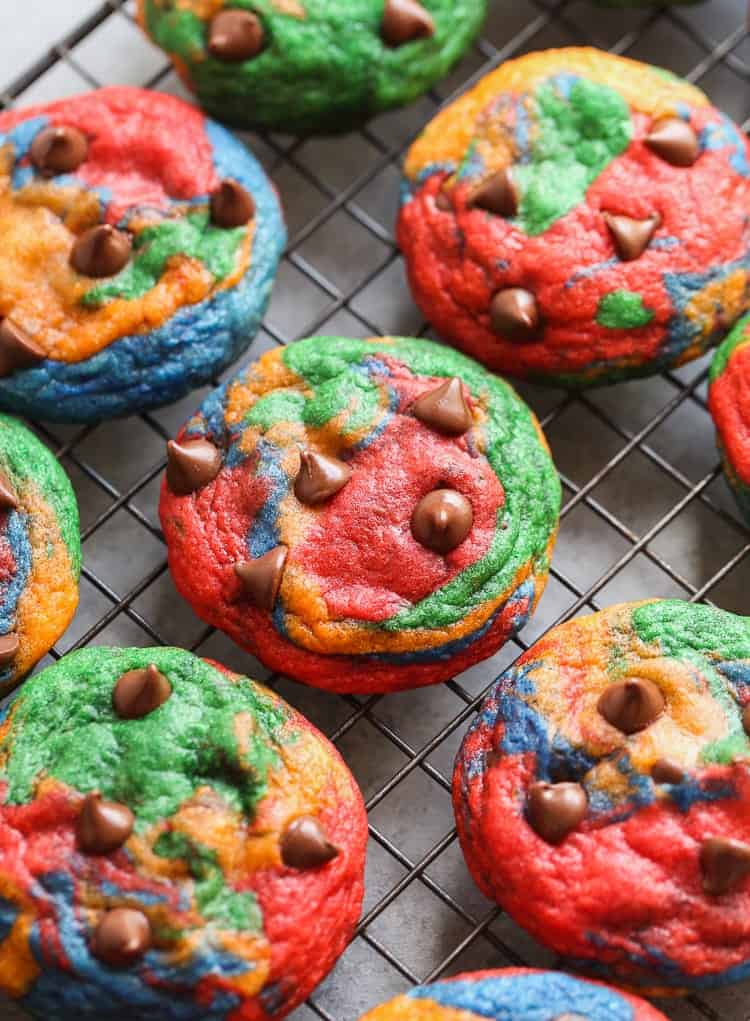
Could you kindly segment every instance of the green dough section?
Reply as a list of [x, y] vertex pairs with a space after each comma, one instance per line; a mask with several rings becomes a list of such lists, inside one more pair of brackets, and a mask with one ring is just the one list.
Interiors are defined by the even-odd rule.
[[[0, 746], [0, 780], [8, 783], [8, 801], [19, 805], [33, 800], [36, 783], [46, 774], [83, 793], [98, 789], [106, 798], [128, 805], [135, 814], [137, 831], [170, 816], [203, 785], [211, 788], [232, 808], [252, 818], [255, 807], [266, 792], [268, 771], [280, 761], [277, 752], [287, 714], [247, 677], [234, 681], [200, 658], [177, 648], [125, 649], [94, 648], [72, 653], [25, 683], [11, 710], [10, 726]], [[127, 671], [144, 668], [153, 662], [172, 684], [172, 694], [162, 706], [141, 720], [122, 720], [112, 710], [112, 693], [117, 679]], [[239, 750], [233, 722], [239, 713], [248, 713], [256, 724], [244, 755]]]
[[750, 340], [750, 314], [737, 322], [726, 338], [719, 347], [713, 359], [710, 370], [710, 382], [714, 382], [724, 372], [734, 350], [741, 344]]
[[487, 409], [485, 456], [505, 489], [506, 503], [499, 513], [495, 537], [487, 555], [457, 576], [451, 583], [381, 625], [388, 630], [443, 627], [457, 622], [477, 607], [509, 590], [521, 568], [531, 561], [535, 574], [548, 570], [546, 549], [557, 524], [561, 495], [559, 479], [552, 461], [539, 436], [532, 413], [509, 385], [456, 351], [426, 341], [396, 337], [391, 344], [331, 337], [312, 337], [284, 348], [283, 358], [288, 367], [307, 382], [314, 395], [306, 401], [276, 393], [255, 405], [250, 414], [254, 422], [262, 420], [265, 427], [290, 415], [294, 420], [318, 427], [348, 408], [343, 428], [344, 433], [375, 425], [382, 414], [376, 384], [355, 369], [364, 359], [381, 353], [406, 365], [417, 376], [460, 377], [477, 400], [482, 399]]
[[[703, 748], [700, 756], [704, 762], [730, 765], [737, 757], [750, 755], [750, 740], [744, 730], [739, 702], [732, 695], [729, 680], [740, 674], [743, 683], [750, 684], [750, 619], [702, 605], [697, 605], [675, 600], [654, 601], [635, 609], [632, 616], [633, 626], [639, 638], [645, 643], [657, 645], [665, 656], [692, 663], [707, 680], [713, 696], [722, 706], [730, 723], [730, 732], [727, 737]], [[731, 674], [721, 670], [723, 664], [732, 664]]]
[[579, 78], [572, 87], [568, 99], [560, 95], [553, 81], [542, 85], [534, 96], [536, 111], [530, 163], [516, 163], [513, 171], [522, 196], [518, 224], [528, 236], [542, 234], [557, 220], [582, 202], [589, 187], [609, 164], [626, 149], [630, 142], [632, 129], [629, 107], [619, 93], [608, 87]]
[[437, 26], [435, 36], [390, 49], [379, 35], [385, 0], [298, 0], [307, 15], [303, 18], [280, 13], [274, 0], [232, 0], [231, 8], [248, 9], [260, 16], [267, 44], [258, 56], [241, 64], [221, 62], [208, 56], [205, 47], [205, 24], [197, 16], [163, 1], [144, 0], [146, 28], [157, 44], [187, 67], [193, 86], [205, 108], [219, 120], [238, 125], [257, 125], [299, 134], [345, 131], [382, 111], [414, 100], [448, 72], [478, 33], [484, 18], [487, 0], [425, 0]]
[[229, 230], [211, 226], [207, 209], [188, 214], [184, 219], [168, 220], [142, 230], [134, 240], [134, 257], [120, 274], [88, 291], [82, 300], [83, 305], [97, 306], [116, 298], [132, 300], [140, 297], [155, 287], [163, 275], [168, 259], [181, 254], [201, 262], [218, 283], [230, 275], [236, 266], [237, 252], [246, 233], [245, 227]]
[[81, 554], [79, 514], [76, 498], [69, 479], [51, 451], [17, 420], [0, 413], [0, 465], [16, 487], [22, 491], [26, 483], [40, 492], [44, 501], [52, 507], [64, 542], [69, 552], [73, 576], [77, 580], [80, 574]]
[[624, 290], [620, 290], [606, 294], [602, 297], [599, 303], [596, 320], [599, 325], [609, 329], [634, 329], [648, 325], [654, 319], [654, 313], [644, 305], [643, 300], [640, 294]]

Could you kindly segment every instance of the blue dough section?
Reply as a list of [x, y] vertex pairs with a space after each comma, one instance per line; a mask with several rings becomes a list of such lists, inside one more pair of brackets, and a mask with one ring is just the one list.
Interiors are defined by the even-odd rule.
[[529, 972], [470, 979], [454, 980], [418, 987], [407, 994], [413, 998], [429, 1000], [445, 1007], [469, 1011], [478, 1016], [496, 1021], [555, 1021], [563, 1015], [573, 1014], [585, 1021], [633, 1021], [635, 1015], [632, 1005], [615, 990], [579, 980], [565, 974], [553, 972]]
[[[256, 223], [251, 265], [242, 280], [232, 289], [223, 290], [198, 305], [185, 306], [160, 328], [149, 333], [124, 337], [89, 359], [75, 364], [49, 360], [0, 380], [0, 409], [31, 417], [60, 422], [88, 423], [158, 407], [175, 401], [213, 379], [248, 347], [259, 328], [269, 300], [278, 262], [287, 239], [279, 201], [261, 166], [244, 146], [221, 126], [207, 119], [205, 127], [214, 152], [214, 160], [218, 176], [235, 178], [251, 192], [256, 205]], [[35, 130], [43, 126], [35, 119]]]

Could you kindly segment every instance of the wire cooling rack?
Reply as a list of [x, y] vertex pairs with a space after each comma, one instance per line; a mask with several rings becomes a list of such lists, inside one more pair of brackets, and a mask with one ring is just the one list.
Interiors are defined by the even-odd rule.
[[[518, 387], [543, 421], [564, 484], [565, 500], [552, 577], [537, 615], [521, 636], [492, 659], [437, 688], [393, 696], [364, 698], [328, 696], [274, 676], [195, 618], [171, 586], [156, 509], [165, 443], [201, 400], [202, 391], [163, 411], [93, 427], [33, 426], [67, 467], [81, 504], [84, 551], [81, 610], [51, 658], [88, 644], [179, 644], [269, 682], [332, 737], [354, 771], [367, 799], [371, 833], [365, 908], [355, 939], [332, 974], [294, 1015], [295, 1021], [355, 1021], [365, 1010], [421, 981], [469, 969], [523, 964], [551, 966], [555, 959], [477, 892], [463, 865], [450, 809], [449, 780], [457, 745], [492, 679], [555, 622], [622, 600], [671, 595], [746, 613], [750, 571], [750, 535], [740, 522], [721, 476], [705, 395], [708, 357], [670, 374], [579, 395], [531, 386]], [[590, 44], [668, 67], [704, 88], [746, 131], [750, 125], [750, 39], [745, 28], [744, 0], [716, 0], [692, 8], [607, 10], [580, 0], [493, 0], [483, 36], [454, 74], [411, 108], [378, 118], [365, 129], [346, 138], [302, 141], [279, 135], [246, 136], [282, 193], [291, 236], [264, 328], [241, 365], [272, 346], [314, 333], [430, 335], [406, 290], [401, 260], [392, 240], [401, 158], [411, 139], [444, 100], [511, 56], [552, 45]], [[131, 0], [2, 0], [0, 15], [0, 104], [41, 102], [106, 84], [136, 84], [185, 95], [164, 57], [138, 32]], [[659, 1004], [674, 1021], [749, 1021], [750, 982], [727, 990]], [[17, 1017], [15, 1008], [0, 1005], [0, 1018]]]

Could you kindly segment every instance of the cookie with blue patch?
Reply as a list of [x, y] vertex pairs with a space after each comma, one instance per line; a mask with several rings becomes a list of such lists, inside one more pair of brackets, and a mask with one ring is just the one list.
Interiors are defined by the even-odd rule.
[[175, 97], [131, 88], [109, 88], [42, 106], [0, 112], [0, 232], [5, 240], [0, 258], [0, 408], [34, 417], [67, 422], [90, 422], [164, 405], [211, 380], [249, 345], [264, 314], [286, 233], [275, 191], [249, 151], [221, 127]]
[[641, 999], [619, 990], [557, 972], [526, 969], [505, 969], [462, 974], [450, 979], [419, 986], [368, 1013], [361, 1021], [522, 1021], [667, 1021], [663, 1014]]
[[272, 350], [209, 396], [168, 449], [168, 464], [159, 510], [175, 584], [201, 618], [224, 631], [272, 669], [318, 687], [343, 692], [392, 691], [440, 682], [491, 655], [528, 621], [545, 587], [558, 526], [560, 484], [537, 418], [509, 385], [450, 348], [414, 338], [356, 339], [318, 336]]
[[269, 689], [179, 649], [95, 649], [76, 651], [28, 681], [0, 718], [0, 991], [37, 1021], [279, 1021], [297, 1006], [332, 967], [353, 934], [362, 903], [367, 821], [360, 791], [336, 749], [311, 724]]
[[77, 608], [81, 555], [78, 506], [70, 481], [51, 451], [16, 419], [0, 414], [0, 698], [12, 689], [52, 647], [65, 631]]
[[669, 600], [620, 605], [554, 628], [497, 681], [463, 743], [455, 765], [453, 796], [459, 834], [470, 871], [485, 894], [497, 900], [518, 922], [574, 966], [633, 985], [675, 991], [710, 988], [750, 977], [750, 619], [704, 606]]
[[583, 387], [652, 374], [693, 360], [724, 337], [733, 323], [750, 308], [750, 235], [746, 218], [750, 202], [750, 144], [745, 134], [696, 87], [662, 69], [589, 48], [569, 48], [528, 54], [503, 64], [432, 120], [408, 153], [398, 233], [416, 302], [441, 336], [498, 372], [559, 385]]

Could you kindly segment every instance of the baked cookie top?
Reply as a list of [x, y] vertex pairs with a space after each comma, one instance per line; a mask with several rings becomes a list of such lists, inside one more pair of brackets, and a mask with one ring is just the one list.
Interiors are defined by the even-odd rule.
[[485, 0], [243, 0], [138, 0], [139, 20], [154, 40], [173, 58], [182, 77], [208, 110], [222, 121], [248, 126], [254, 125], [299, 134], [346, 131], [379, 112], [414, 100], [450, 70], [478, 32], [487, 9]]
[[557, 972], [522, 969], [504, 969], [462, 974], [450, 979], [419, 986], [368, 1013], [361, 1021], [491, 1021], [620, 1021], [667, 1021], [662, 1014], [645, 1001], [622, 991]]
[[719, 443], [728, 479], [737, 497], [741, 509], [746, 519], [750, 522], [750, 317], [745, 317], [737, 324], [717, 351], [711, 366], [709, 392], [709, 406], [718, 434]]
[[694, 358], [715, 342], [750, 305], [750, 229], [746, 218], [750, 197], [750, 144], [738, 127], [712, 106], [700, 90], [663, 70], [591, 49], [565, 49], [534, 53], [503, 64], [435, 118], [410, 150], [406, 163], [406, 191], [399, 232], [417, 302], [443, 335], [498, 371], [572, 386], [599, 383], [655, 372]]
[[277, 201], [265, 176], [250, 154], [225, 131], [184, 102], [170, 96], [133, 88], [109, 88], [50, 104], [0, 113], [0, 230], [6, 242], [0, 255], [0, 402], [11, 408], [25, 396], [30, 403], [70, 379], [90, 393], [147, 386], [149, 369], [158, 380], [186, 371], [184, 362], [220, 361], [219, 338], [194, 334], [202, 323], [217, 330], [235, 289], [250, 286], [265, 298], [284, 237]]
[[362, 340], [315, 336], [272, 351], [209, 397], [170, 450], [170, 462], [162, 493], [161, 516], [176, 584], [200, 614], [244, 643], [270, 636], [285, 641], [285, 671], [297, 677], [314, 656], [362, 657], [398, 664], [439, 662], [482, 636], [501, 612], [512, 612], [521, 624], [536, 603], [535, 576], [546, 576], [557, 525], [561, 487], [535, 416], [508, 385], [458, 353], [428, 341], [400, 338]]
[[78, 507], [72, 487], [64, 471], [51, 451], [17, 420], [0, 414], [0, 697], [8, 693], [50, 649], [66, 629], [77, 608], [81, 555]]
[[651, 987], [704, 988], [750, 976], [750, 620], [707, 607], [673, 600], [620, 605], [553, 629], [500, 678], [461, 747], [454, 777], [454, 805], [467, 861], [477, 882], [539, 939], [578, 965]]
[[178, 649], [96, 649], [74, 653], [26, 683], [0, 724], [0, 988], [36, 1018], [166, 1017], [186, 1021], [247, 1016], [258, 1020], [282, 1017], [305, 998], [334, 962], [351, 935], [361, 905], [367, 825], [361, 795], [337, 751], [303, 717], [266, 688]]

